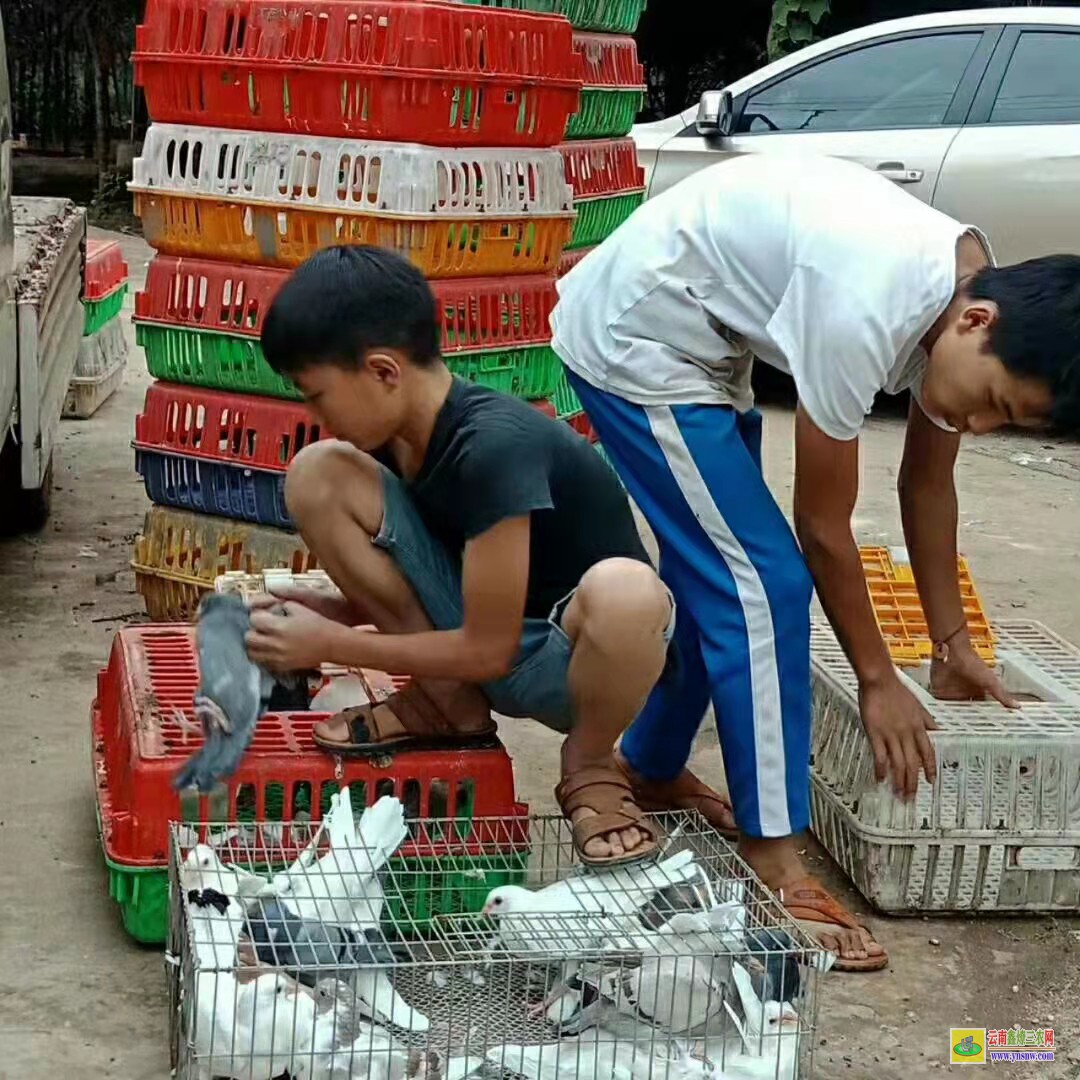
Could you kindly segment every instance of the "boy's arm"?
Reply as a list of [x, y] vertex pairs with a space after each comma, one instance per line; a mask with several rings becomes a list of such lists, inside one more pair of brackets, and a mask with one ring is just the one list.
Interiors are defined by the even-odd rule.
[[859, 680], [861, 716], [874, 752], [878, 779], [883, 779], [890, 770], [899, 793], [911, 796], [916, 792], [920, 764], [930, 782], [935, 776], [934, 750], [925, 732], [934, 726], [932, 719], [898, 679], [876, 621], [867, 590], [859, 552], [850, 526], [858, 492], [858, 439], [837, 440], [821, 432], [801, 405], [796, 416], [796, 457], [795, 512], [796, 529], [820, 599]]
[[346, 666], [372, 668], [397, 674], [433, 678], [450, 678], [469, 683], [485, 683], [501, 677], [511, 669], [520, 644], [529, 573], [530, 543], [530, 518], [526, 515], [502, 520], [467, 543], [463, 559], [464, 624], [459, 629], [408, 634], [383, 634], [342, 626], [327, 625], [319, 631], [326, 634], [325, 661]]
[[981, 697], [987, 694], [1011, 707], [1014, 703], [995, 674], [979, 658], [971, 644], [962, 604], [957, 569], [958, 502], [953, 473], [960, 442], [960, 434], [944, 430], [932, 422], [915, 400], [911, 402], [898, 487], [904, 534], [931, 640], [948, 644], [948, 663], [934, 662], [932, 689], [949, 697]]

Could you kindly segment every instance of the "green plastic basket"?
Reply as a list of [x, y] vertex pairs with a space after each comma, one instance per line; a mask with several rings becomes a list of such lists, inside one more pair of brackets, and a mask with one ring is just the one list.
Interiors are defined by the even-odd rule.
[[644, 190], [635, 192], [624, 193], [579, 201], [575, 200], [575, 208], [577, 212], [572, 237], [567, 250], [589, 247], [599, 244], [623, 224], [644, 201]]
[[560, 380], [552, 396], [552, 401], [555, 407], [557, 418], [561, 420], [566, 420], [578, 415], [584, 411], [582, 404], [569, 382], [564, 369]]
[[275, 373], [265, 359], [260, 343], [256, 338], [146, 323], [136, 323], [136, 341], [145, 351], [148, 370], [157, 379], [215, 389], [302, 401], [302, 394], [291, 381]]
[[83, 336], [90, 336], [98, 332], [108, 323], [119, 315], [123, 308], [127, 292], [127, 283], [124, 283], [112, 293], [100, 300], [94, 301], [82, 301], [84, 310], [84, 325]]
[[[490, 890], [509, 884], [525, 884], [529, 852], [522, 850], [501, 855], [421, 857], [392, 859], [386, 885], [387, 901], [384, 918], [404, 934], [416, 928], [425, 929], [439, 915], [480, 913]], [[169, 876], [167, 868], [126, 867], [106, 859], [110, 895], [120, 906], [122, 923], [127, 933], [139, 943], [155, 945], [166, 942], [169, 926]]]
[[569, 19], [575, 29], [607, 32], [615, 34], [631, 34], [635, 31], [646, 4], [646, 0], [460, 0], [464, 2], [481, 6], [555, 14], [560, 14]]
[[644, 93], [638, 89], [611, 89], [586, 87], [582, 93], [580, 110], [570, 118], [566, 134], [567, 139], [584, 139], [624, 137], [629, 133], [644, 102]]
[[446, 364], [454, 374], [497, 391], [528, 400], [547, 398], [555, 392], [564, 369], [557, 355], [549, 345], [538, 345], [508, 350], [493, 350], [464, 354], [451, 354], [445, 357]]

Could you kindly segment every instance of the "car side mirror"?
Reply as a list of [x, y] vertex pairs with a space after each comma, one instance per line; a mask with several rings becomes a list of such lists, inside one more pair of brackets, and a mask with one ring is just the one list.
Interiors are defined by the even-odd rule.
[[731, 135], [734, 117], [733, 95], [728, 90], [713, 90], [702, 93], [699, 104], [696, 122], [696, 127], [699, 134], [705, 137], [725, 137]]

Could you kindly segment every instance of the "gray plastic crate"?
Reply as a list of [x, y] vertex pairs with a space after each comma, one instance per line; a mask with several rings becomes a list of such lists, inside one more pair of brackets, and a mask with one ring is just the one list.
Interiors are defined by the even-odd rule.
[[811, 796], [814, 833], [876, 908], [893, 913], [968, 911], [1035, 912], [1076, 909], [1080, 904], [1080, 651], [1036, 622], [1006, 622], [995, 625], [999, 671], [1008, 689], [1023, 699], [1022, 709], [1010, 712], [995, 702], [946, 703], [933, 699], [925, 689], [928, 667], [901, 671], [942, 729], [931, 734], [938, 757], [938, 777], [933, 787], [921, 781], [916, 799], [907, 803], [895, 797], [888, 783], [877, 783], [870, 747], [859, 718], [856, 679], [827, 623], [816, 621], [812, 637], [814, 720]]

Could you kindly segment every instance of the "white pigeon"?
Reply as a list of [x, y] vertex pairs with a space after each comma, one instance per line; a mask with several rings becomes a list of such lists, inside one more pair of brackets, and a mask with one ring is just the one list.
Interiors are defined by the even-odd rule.
[[266, 885], [265, 879], [235, 866], [226, 865], [222, 862], [213, 848], [205, 844], [197, 844], [186, 855], [179, 869], [180, 884], [185, 892], [213, 889], [232, 898], [255, 897]]
[[235, 966], [237, 947], [244, 924], [245, 908], [240, 896], [250, 896], [266, 884], [263, 879], [238, 869], [226, 867], [208, 845], [198, 845], [189, 852], [179, 870], [180, 883], [186, 897], [192, 939], [194, 943], [199, 967], [205, 969], [229, 969]]
[[363, 811], [358, 827], [354, 817], [350, 790], [347, 786], [331, 798], [331, 806], [324, 820], [324, 827], [329, 836], [329, 849], [310, 866], [303, 855], [285, 872], [274, 877], [271, 888], [274, 895], [284, 900], [300, 917], [345, 926], [359, 931], [379, 926], [385, 899], [379, 875], [386, 863], [408, 837], [402, 803], [392, 796], [385, 796]]
[[797, 1073], [801, 1022], [792, 1004], [773, 1001], [762, 1002], [756, 994], [750, 974], [739, 962], [733, 962], [732, 976], [743, 1012], [742, 1022], [728, 1005], [728, 1011], [739, 1032], [737, 1039], [707, 1039], [704, 1044], [705, 1053], [722, 1068], [724, 1076], [737, 1080], [795, 1080]]
[[[349, 786], [333, 796], [322, 826], [329, 839], [329, 849], [315, 861], [312, 857], [319, 838], [315, 839], [286, 872], [276, 875], [266, 892], [280, 898], [297, 916], [324, 924], [336, 924], [357, 932], [378, 928], [386, 899], [379, 874], [408, 836], [402, 803], [397, 798], [386, 795], [364, 811], [357, 826]], [[374, 968], [357, 970], [352, 984], [369, 1017], [411, 1031], [426, 1031], [430, 1025], [427, 1017], [410, 1006], [397, 992], [384, 970]]]
[[642, 928], [637, 913], [655, 893], [670, 886], [685, 883], [702, 876], [692, 851], [685, 850], [660, 862], [583, 873], [566, 878], [535, 891], [512, 885], [499, 887], [489, 892], [483, 912], [497, 920], [499, 941], [514, 955], [535, 960], [550, 960], [569, 951], [596, 949], [606, 939], [618, 940], [620, 933], [632, 933]]
[[484, 1053], [487, 1059], [507, 1072], [519, 1074], [531, 1080], [728, 1080], [727, 1076], [706, 1059], [693, 1058], [686, 1052], [655, 1045], [612, 1040], [594, 1035], [552, 1043], [526, 1045], [504, 1044], [492, 1047]]

